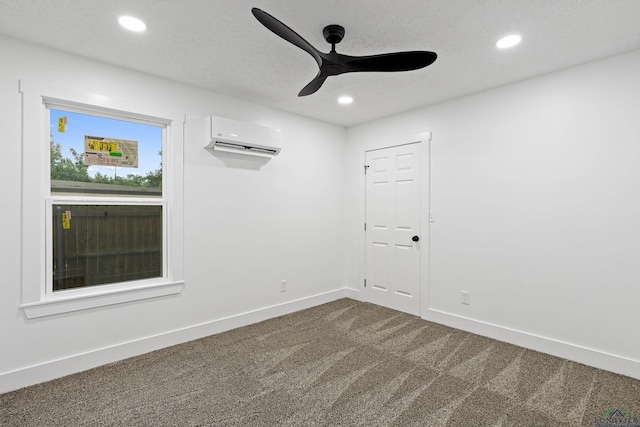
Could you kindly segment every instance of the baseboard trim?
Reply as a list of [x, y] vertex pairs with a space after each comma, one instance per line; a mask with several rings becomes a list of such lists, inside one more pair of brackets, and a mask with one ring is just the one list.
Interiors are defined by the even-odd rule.
[[346, 293], [346, 297], [352, 299], [359, 301], [362, 301], [362, 294], [359, 289], [352, 288], [348, 287], [345, 288]]
[[[0, 373], [0, 394], [21, 388], [61, 377], [157, 350], [291, 313], [347, 297], [359, 301], [363, 295], [359, 290], [351, 288], [340, 289], [258, 309], [167, 332], [82, 353], [11, 371]], [[560, 357], [590, 366], [635, 378], [640, 380], [640, 361], [635, 360], [497, 325], [429, 308], [423, 315], [423, 319], [555, 356]]]
[[298, 311], [347, 297], [346, 288], [340, 289], [250, 311], [239, 314], [202, 323], [135, 340], [74, 355], [11, 371], [0, 373], [0, 393], [4, 393], [87, 370], [103, 365], [197, 339]]
[[494, 339], [580, 363], [597, 368], [631, 377], [640, 380], [640, 361], [561, 341], [473, 319], [433, 309], [428, 309], [427, 313], [423, 313], [423, 319]]

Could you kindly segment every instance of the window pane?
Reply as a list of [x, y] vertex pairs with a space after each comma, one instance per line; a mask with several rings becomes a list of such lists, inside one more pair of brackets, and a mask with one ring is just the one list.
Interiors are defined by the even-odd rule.
[[50, 109], [50, 142], [51, 194], [86, 195], [149, 196], [162, 197], [162, 155], [163, 127], [60, 110]]
[[53, 291], [158, 277], [163, 276], [162, 211], [162, 206], [132, 205], [93, 205], [53, 204]]

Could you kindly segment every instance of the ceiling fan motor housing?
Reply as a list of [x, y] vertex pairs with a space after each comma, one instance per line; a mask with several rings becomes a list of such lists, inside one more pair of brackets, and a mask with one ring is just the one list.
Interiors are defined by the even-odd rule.
[[342, 26], [333, 24], [335, 25], [329, 25], [323, 28], [323, 33], [324, 37], [327, 42], [333, 45], [341, 42], [345, 34], [345, 30]]

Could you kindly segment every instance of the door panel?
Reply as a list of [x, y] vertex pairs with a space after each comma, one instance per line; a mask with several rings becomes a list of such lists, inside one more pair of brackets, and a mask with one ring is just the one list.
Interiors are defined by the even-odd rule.
[[365, 288], [366, 298], [370, 302], [413, 314], [420, 315], [420, 242], [411, 241], [413, 236], [420, 236], [420, 143], [416, 143], [366, 152], [366, 162], [369, 166], [366, 177], [366, 202], [365, 211], [367, 227], [366, 233], [365, 267], [365, 277], [371, 285]]
[[410, 297], [414, 291], [411, 286], [413, 283], [413, 279], [412, 275], [413, 271], [412, 267], [413, 257], [413, 247], [404, 245], [396, 245], [395, 263], [396, 271], [395, 277], [397, 278], [397, 285], [396, 292], [403, 295]]
[[372, 286], [375, 288], [386, 291], [386, 286], [388, 282], [388, 270], [389, 248], [388, 244], [377, 242], [373, 242], [373, 250], [374, 270]]

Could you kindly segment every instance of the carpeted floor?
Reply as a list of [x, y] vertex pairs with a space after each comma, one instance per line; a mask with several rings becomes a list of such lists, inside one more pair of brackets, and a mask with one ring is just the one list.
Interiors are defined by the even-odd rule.
[[608, 411], [618, 409], [612, 416], [640, 416], [640, 381], [425, 321], [413, 316], [365, 303], [344, 299], [260, 323], [126, 360], [42, 384], [0, 395], [0, 426], [415, 426], [592, 426]]

